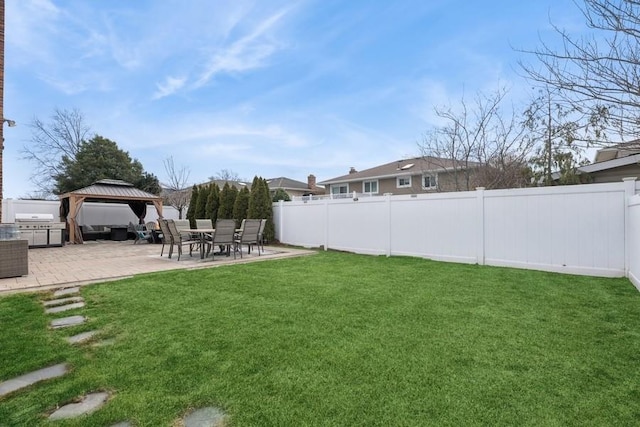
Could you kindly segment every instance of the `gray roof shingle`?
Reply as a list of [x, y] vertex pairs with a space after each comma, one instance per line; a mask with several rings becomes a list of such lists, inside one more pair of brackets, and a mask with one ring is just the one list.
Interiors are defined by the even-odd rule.
[[[361, 171], [351, 173], [320, 182], [322, 185], [346, 182], [360, 181], [364, 179], [372, 179], [387, 178], [420, 174], [430, 172], [435, 172], [453, 169], [456, 164], [461, 168], [461, 162], [457, 161], [455, 162], [449, 159], [425, 156], [395, 161]], [[478, 164], [474, 162], [469, 162], [471, 167]]]

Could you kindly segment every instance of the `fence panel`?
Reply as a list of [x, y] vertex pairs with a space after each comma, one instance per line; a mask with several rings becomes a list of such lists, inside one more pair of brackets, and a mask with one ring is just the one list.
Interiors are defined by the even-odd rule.
[[390, 234], [390, 251], [392, 255], [405, 255], [425, 257], [438, 260], [474, 263], [478, 261], [476, 251], [478, 233], [475, 221], [476, 217], [473, 213], [476, 209], [477, 198], [474, 192], [459, 193], [428, 196], [421, 195], [414, 198], [407, 196], [397, 196], [391, 197]]
[[346, 199], [322, 202], [327, 203], [327, 218], [325, 227], [327, 227], [327, 244], [329, 248], [360, 253], [379, 255], [387, 254], [388, 240], [388, 206], [384, 197], [371, 197], [369, 198], [361, 198], [357, 201]]
[[[282, 242], [289, 242], [294, 245], [309, 247], [319, 247], [324, 244], [326, 216], [326, 207], [321, 201], [312, 203], [296, 202], [281, 202], [274, 205], [274, 222], [276, 229], [276, 238]], [[286, 221], [286, 226], [280, 225]], [[281, 205], [287, 207], [281, 209]]]
[[[126, 203], [110, 203], [84, 202], [78, 216], [78, 223], [92, 225], [105, 225], [126, 224], [130, 221], [137, 222], [137, 218]], [[16, 213], [40, 214], [45, 213], [53, 214], [55, 222], [59, 220], [59, 215], [60, 201], [27, 200], [7, 199], [2, 201], [3, 205], [2, 215], [3, 217], [3, 222], [10, 223], [14, 222]], [[178, 219], [179, 214], [177, 210], [170, 206], [163, 206], [163, 216], [168, 219]], [[157, 212], [153, 206], [148, 205], [146, 219], [148, 221], [153, 221], [157, 220]]]
[[531, 268], [580, 274], [594, 274], [608, 276], [624, 275], [625, 207], [625, 193], [624, 184], [597, 184], [589, 186], [574, 186], [512, 190], [489, 191], [485, 193], [485, 259], [487, 264]]
[[[537, 188], [394, 196], [300, 202], [283, 202], [274, 206], [280, 240], [284, 243], [372, 254], [407, 255], [450, 261], [485, 264], [612, 277], [626, 275], [630, 271], [638, 274], [637, 237], [630, 235], [631, 207], [627, 208], [627, 201], [639, 188], [637, 181], [616, 183]], [[635, 216], [640, 208], [634, 206]], [[637, 252], [632, 256], [630, 247]]]
[[640, 195], [636, 195], [630, 198], [629, 209], [629, 229], [627, 235], [629, 239], [629, 269], [628, 276], [630, 280], [639, 291], [640, 289]]

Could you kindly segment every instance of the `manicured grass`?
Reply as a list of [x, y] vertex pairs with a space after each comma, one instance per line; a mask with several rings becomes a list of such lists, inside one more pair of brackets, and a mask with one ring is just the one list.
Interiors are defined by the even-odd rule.
[[97, 426], [130, 419], [136, 426], [170, 426], [190, 409], [211, 405], [224, 409], [234, 426], [250, 426], [585, 425], [636, 425], [640, 419], [640, 293], [625, 279], [603, 279], [469, 265], [438, 263], [420, 259], [375, 257], [336, 253], [322, 253], [308, 257], [199, 270], [155, 274], [83, 288], [88, 307], [79, 311], [89, 316], [90, 322], [81, 329], [102, 328], [102, 338], [116, 339], [111, 346], [70, 348], [61, 339], [80, 330], [46, 331], [47, 318], [37, 300], [43, 296], [13, 296], [0, 299], [0, 380], [64, 359], [73, 365], [73, 373], [0, 400], [0, 425], [48, 425], [43, 419], [46, 412], [89, 391], [108, 390], [114, 395], [104, 408], [91, 416], [68, 422], [56, 422], [55, 426]]

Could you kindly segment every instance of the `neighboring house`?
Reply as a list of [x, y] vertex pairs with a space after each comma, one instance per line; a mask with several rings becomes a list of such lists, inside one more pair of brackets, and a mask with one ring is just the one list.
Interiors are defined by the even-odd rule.
[[373, 195], [394, 194], [415, 194], [429, 192], [470, 190], [475, 188], [473, 169], [479, 164], [470, 162], [468, 168], [462, 168], [461, 163], [446, 159], [426, 156], [395, 161], [358, 172], [352, 167], [348, 174], [320, 182], [325, 188], [327, 192], [333, 196], [353, 193]]
[[325, 188], [316, 184], [316, 177], [312, 174], [308, 176], [307, 183], [284, 177], [273, 178], [267, 180], [271, 195], [273, 195], [277, 189], [283, 189], [290, 197], [316, 195], [321, 195], [325, 194]]
[[631, 142], [619, 144], [598, 150], [595, 156], [593, 164], [582, 166], [578, 168], [579, 173], [584, 174], [588, 174], [592, 183], [620, 182], [624, 177], [637, 177], [640, 181], [640, 140], [636, 140]]

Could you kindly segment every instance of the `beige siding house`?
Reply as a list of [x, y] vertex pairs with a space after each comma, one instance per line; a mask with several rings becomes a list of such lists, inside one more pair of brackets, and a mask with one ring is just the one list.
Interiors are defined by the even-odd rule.
[[635, 177], [640, 181], [640, 139], [632, 142], [624, 143], [602, 149], [597, 151], [593, 164], [580, 167], [578, 169], [581, 174], [587, 174], [590, 178], [590, 182], [595, 183], [620, 182], [624, 177]]
[[459, 191], [475, 188], [473, 168], [476, 164], [472, 164], [470, 168], [462, 168], [459, 164], [455, 165], [451, 160], [431, 157], [420, 157], [395, 161], [358, 172], [353, 168], [345, 175], [320, 182], [325, 187], [327, 194], [336, 195], [357, 193], [371, 195], [396, 194], [413, 194], [442, 191]]

